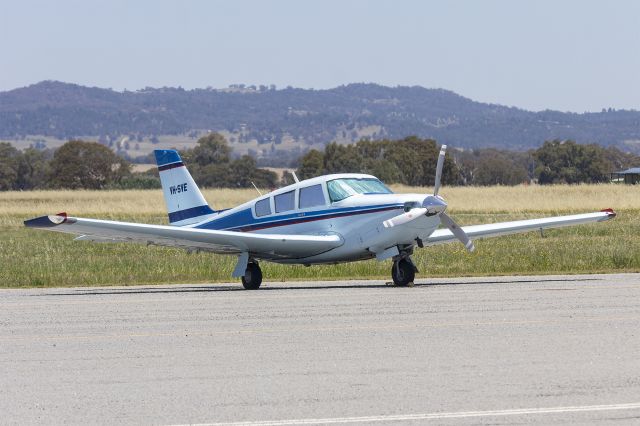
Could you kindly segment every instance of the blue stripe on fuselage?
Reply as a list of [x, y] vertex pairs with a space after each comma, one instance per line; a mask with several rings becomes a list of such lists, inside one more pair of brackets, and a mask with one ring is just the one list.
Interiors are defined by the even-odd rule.
[[271, 216], [263, 218], [253, 218], [251, 207], [221, 218], [216, 218], [206, 223], [197, 226], [197, 228], [217, 230], [226, 230], [247, 232], [274, 227], [291, 225], [301, 223], [335, 218], [354, 215], [374, 213], [379, 212], [403, 208], [404, 204], [386, 204], [382, 205], [350, 207], [302, 212], [278, 216]]

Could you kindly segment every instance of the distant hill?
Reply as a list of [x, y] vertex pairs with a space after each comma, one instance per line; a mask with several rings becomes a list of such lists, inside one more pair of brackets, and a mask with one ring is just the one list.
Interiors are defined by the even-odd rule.
[[614, 145], [628, 151], [640, 152], [640, 112], [627, 110], [577, 114], [552, 111], [533, 112], [499, 105], [476, 102], [447, 90], [416, 87], [388, 87], [372, 84], [352, 84], [327, 90], [312, 90], [289, 88], [278, 90], [264, 86], [257, 87], [240, 85], [225, 89], [148, 88], [143, 90], [119, 92], [108, 89], [92, 88], [52, 81], [46, 81], [26, 87], [0, 93], [0, 139], [15, 140], [32, 134], [61, 139], [91, 136], [107, 141], [116, 141], [124, 135], [133, 141], [165, 135], [181, 135], [193, 137], [210, 130], [227, 132], [236, 144], [250, 141], [259, 146], [272, 146], [263, 153], [276, 152], [278, 148], [296, 146], [298, 150], [336, 140], [347, 143], [365, 136], [373, 138], [401, 138], [408, 135], [433, 138], [440, 142], [463, 148], [492, 147], [522, 150], [535, 147], [550, 139], [573, 139], [582, 143], [594, 142], [604, 145]]

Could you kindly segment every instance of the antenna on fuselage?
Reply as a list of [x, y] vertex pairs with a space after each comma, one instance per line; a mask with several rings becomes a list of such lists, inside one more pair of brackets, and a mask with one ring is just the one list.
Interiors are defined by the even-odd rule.
[[254, 183], [252, 180], [251, 183], [256, 190], [259, 194], [261, 197], [263, 194], [261, 192]]
[[299, 180], [294, 170], [292, 170], [291, 173], [295, 181], [295, 183], [299, 183]]

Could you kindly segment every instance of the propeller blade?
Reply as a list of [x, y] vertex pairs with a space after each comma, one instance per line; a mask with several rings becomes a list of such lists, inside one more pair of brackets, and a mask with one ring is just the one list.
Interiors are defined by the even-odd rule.
[[475, 250], [475, 246], [464, 231], [450, 216], [443, 212], [440, 215], [441, 222], [448, 228], [465, 247], [469, 252], [473, 252]]
[[414, 208], [409, 211], [394, 217], [390, 219], [383, 222], [384, 228], [389, 228], [407, 223], [427, 213], [427, 208]]
[[437, 161], [434, 189], [434, 194], [432, 195], [437, 195], [439, 191], [441, 184], [441, 177], [445, 156], [447, 147], [446, 145], [442, 145]]

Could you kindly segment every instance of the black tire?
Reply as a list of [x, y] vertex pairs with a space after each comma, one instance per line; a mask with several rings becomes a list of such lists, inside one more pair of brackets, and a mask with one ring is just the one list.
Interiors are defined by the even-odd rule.
[[414, 266], [410, 262], [405, 259], [401, 259], [393, 264], [391, 273], [394, 284], [402, 287], [407, 286], [414, 281], [415, 275], [415, 270]]
[[244, 275], [241, 279], [243, 285], [245, 289], [250, 290], [256, 290], [260, 287], [262, 280], [262, 273], [260, 268], [258, 264], [254, 263], [248, 263], [247, 268]]

